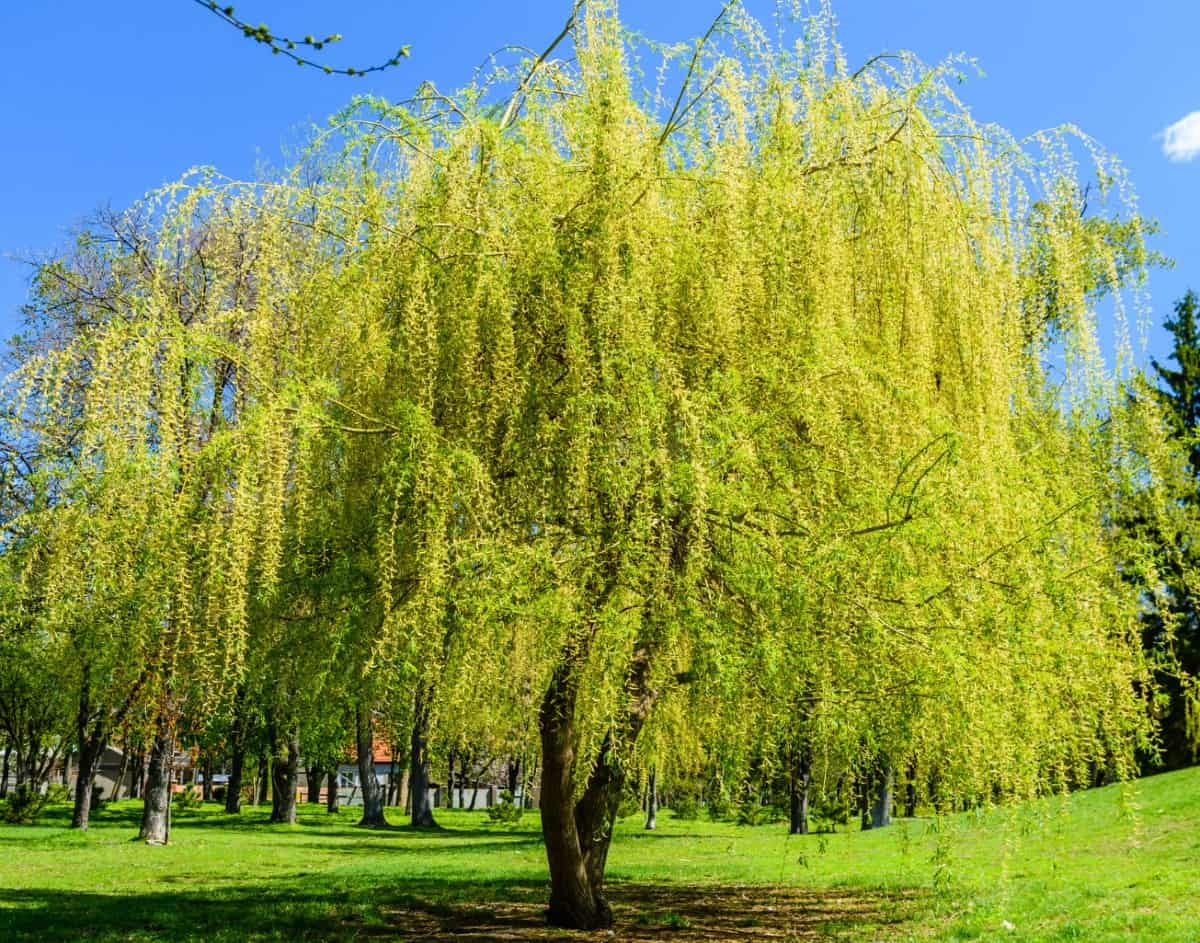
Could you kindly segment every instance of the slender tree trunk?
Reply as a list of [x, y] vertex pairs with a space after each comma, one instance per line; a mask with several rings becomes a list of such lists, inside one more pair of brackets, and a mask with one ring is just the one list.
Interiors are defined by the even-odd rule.
[[917, 767], [915, 762], [910, 762], [907, 769], [905, 792], [905, 803], [904, 816], [907, 818], [914, 818], [916, 814], [917, 798], [917, 792], [916, 783], [918, 772]]
[[269, 795], [270, 767], [270, 760], [268, 754], [264, 752], [260, 758], [258, 775], [259, 779], [259, 784], [257, 800], [257, 805], [262, 805], [267, 802]]
[[174, 743], [173, 733], [166, 718], [160, 716], [157, 720], [154, 739], [150, 755], [147, 784], [143, 801], [143, 812], [139, 838], [148, 844], [165, 845], [169, 842], [170, 790]]
[[128, 798], [133, 799], [141, 798], [143, 793], [143, 782], [145, 771], [145, 761], [139, 744], [132, 758]]
[[790, 834], [809, 834], [809, 800], [812, 758], [810, 749], [806, 746], [802, 746], [794, 752], [790, 780]]
[[126, 737], [123, 741], [122, 759], [113, 787], [110, 799], [114, 801], [121, 799], [121, 793], [130, 764], [129, 759], [129, 746]]
[[885, 760], [878, 768], [874, 777], [874, 788], [871, 803], [871, 828], [880, 828], [889, 826], [892, 821], [892, 809], [894, 782], [894, 768]]
[[98, 763], [104, 748], [104, 735], [102, 729], [98, 723], [93, 729], [90, 735], [80, 732], [79, 753], [77, 768], [73, 814], [71, 828], [87, 831], [92, 795]]
[[374, 761], [373, 724], [370, 709], [360, 705], [356, 709], [357, 758], [363, 805], [363, 815], [358, 825], [366, 827], [387, 827], [383, 809], [383, 789], [377, 778]]
[[454, 806], [455, 764], [456, 754], [452, 748], [449, 753], [448, 761], [446, 787], [445, 808], [451, 810]]
[[651, 765], [648, 776], [646, 803], [646, 813], [645, 830], [652, 830], [656, 829], [656, 819], [658, 808], [658, 801], [656, 768]]
[[271, 823], [294, 825], [297, 819], [297, 797], [299, 762], [299, 746], [298, 733], [293, 729], [288, 738], [286, 745], [286, 753], [277, 753], [272, 762], [272, 781], [273, 791]]
[[397, 799], [395, 805], [404, 809], [406, 813], [410, 812], [410, 806], [409, 802], [410, 788], [409, 789], [411, 771], [408, 764], [404, 764], [401, 769], [399, 775]]
[[71, 828], [87, 830], [92, 801], [92, 793], [98, 764], [107, 741], [107, 732], [101, 720], [92, 720], [88, 671], [85, 666], [76, 721], [76, 734], [79, 747], [79, 757]]
[[203, 778], [202, 791], [202, 802], [213, 802], [213, 786], [214, 764], [210, 753], [206, 751], [203, 757], [202, 764], [202, 774]]
[[2, 770], [0, 770], [0, 799], [6, 798], [8, 791], [8, 783], [10, 768], [10, 749], [6, 746], [4, 752]]
[[437, 828], [429, 795], [430, 767], [427, 742], [429, 718], [429, 707], [423, 691], [419, 689], [415, 699], [413, 724], [410, 745], [410, 798], [411, 826], [418, 828]]
[[306, 767], [307, 802], [310, 804], [320, 804], [320, 794], [322, 781], [324, 780], [324, 771], [318, 766]]
[[339, 779], [338, 772], [335, 770], [328, 773], [327, 788], [326, 807], [327, 813], [336, 814], [339, 810], [339, 798], [338, 789]]
[[245, 748], [239, 737], [231, 739], [231, 753], [230, 772], [226, 787], [225, 804], [225, 813], [236, 814], [240, 812], [242, 783], [244, 774], [245, 754]]
[[230, 773], [227, 783], [225, 801], [225, 812], [231, 814], [240, 813], [242, 784], [244, 773], [246, 751], [245, 736], [245, 687], [239, 683], [235, 693], [229, 741], [230, 761]]

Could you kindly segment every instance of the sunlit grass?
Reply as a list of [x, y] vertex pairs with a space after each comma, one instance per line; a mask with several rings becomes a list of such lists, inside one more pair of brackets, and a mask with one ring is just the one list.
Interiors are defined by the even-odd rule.
[[[717, 939], [682, 899], [698, 885], [764, 885], [740, 894], [768, 906], [779, 886], [816, 890], [815, 900], [847, 900], [860, 892], [876, 901], [867, 917], [832, 906], [820, 925], [826, 935], [903, 940], [1128, 941], [1195, 943], [1200, 933], [1200, 769], [1015, 809], [962, 814], [936, 825], [928, 819], [902, 820], [887, 831], [789, 837], [780, 825], [749, 828], [722, 822], [683, 822], [664, 812], [655, 833], [644, 832], [637, 817], [622, 821], [611, 852], [609, 874], [616, 901], [628, 887], [620, 935], [651, 929], [683, 939]], [[545, 863], [534, 813], [515, 826], [494, 826], [483, 813], [440, 812], [444, 831], [418, 834], [403, 827], [377, 833], [356, 828], [356, 809], [333, 816], [303, 805], [298, 827], [267, 826], [265, 807], [231, 818], [213, 806], [177, 815], [170, 847], [153, 849], [135, 841], [139, 804], [122, 802], [99, 811], [87, 835], [68, 831], [66, 809], [55, 809], [37, 827], [0, 826], [0, 940], [296, 940], [406, 937], [405, 915], [492, 914], [499, 905], [522, 905], [526, 914], [545, 897]], [[742, 935], [771, 921], [772, 910], [742, 920]], [[631, 889], [653, 884], [661, 891], [652, 902]], [[682, 902], [672, 905], [673, 886]]]

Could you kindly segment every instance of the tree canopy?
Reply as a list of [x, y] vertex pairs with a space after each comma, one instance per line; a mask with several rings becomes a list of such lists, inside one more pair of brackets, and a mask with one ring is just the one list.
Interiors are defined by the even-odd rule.
[[[958, 67], [883, 56], [851, 71], [822, 16], [804, 20], [799, 43], [781, 48], [736, 6], [679, 61], [687, 75], [676, 97], [641, 81], [612, 3], [592, 0], [570, 21], [574, 61], [538, 57], [505, 101], [486, 83], [449, 98], [427, 89], [405, 106], [359, 100], [288, 174], [243, 184], [200, 172], [162, 191], [144, 209], [155, 231], [118, 305], [53, 350], [30, 355], [13, 378], [16, 417], [30, 429], [79, 428], [77, 453], [48, 470], [59, 498], [32, 512], [48, 633], [98, 639], [152, 692], [187, 684], [209, 698], [229, 689], [254, 649], [286, 638], [278, 619], [302, 620], [356, 653], [336, 663], [388, 691], [424, 691], [442, 737], [480, 737], [480, 717], [497, 736], [540, 739], [552, 920], [572, 926], [605, 926], [604, 863], [620, 788], [647, 751], [709, 750], [737, 776], [757, 744], [802, 736], [823, 760], [917, 767], [940, 799], [1032, 795], [1083, 780], [1097, 765], [1123, 776], [1150, 735], [1136, 591], [1118, 572], [1110, 503], [1117, 484], [1154, 482], [1156, 450], [1128, 446], [1159, 434], [1150, 406], [1126, 403], [1098, 352], [1096, 291], [1136, 293], [1145, 254], [1120, 167], [1073, 128], [1022, 141], [974, 120], [953, 93]], [[1079, 207], [1092, 172], [1111, 225], [1088, 224]], [[286, 651], [310, 650], [306, 632], [291, 629]]]

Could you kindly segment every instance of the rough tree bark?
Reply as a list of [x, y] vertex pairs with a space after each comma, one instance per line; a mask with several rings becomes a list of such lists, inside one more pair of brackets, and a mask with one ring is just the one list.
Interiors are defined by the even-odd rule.
[[324, 771], [318, 766], [311, 766], [306, 768], [307, 803], [312, 804], [320, 804], [320, 797], [321, 785], [324, 778]]
[[410, 790], [409, 787], [411, 772], [408, 764], [405, 764], [401, 770], [399, 776], [398, 794], [395, 806], [404, 808], [406, 813], [410, 812], [409, 799]]
[[174, 742], [173, 733], [167, 719], [161, 716], [156, 721], [155, 734], [150, 755], [147, 780], [143, 802], [143, 811], [139, 839], [153, 845], [165, 845], [169, 842], [170, 816], [170, 789]]
[[363, 805], [363, 813], [359, 825], [365, 827], [387, 827], [383, 809], [383, 788], [377, 778], [374, 761], [373, 724], [370, 709], [360, 705], [356, 709], [356, 734], [357, 760]]
[[889, 762], [884, 761], [880, 763], [874, 774], [870, 816], [871, 828], [880, 828], [889, 826], [892, 822], [892, 807], [894, 783], [894, 769]]
[[423, 690], [418, 690], [415, 700], [412, 731], [410, 745], [410, 822], [414, 828], [436, 828], [437, 824], [429, 798], [429, 790], [430, 768], [427, 742], [429, 718], [429, 706]]
[[121, 793], [130, 765], [128, 738], [123, 739], [122, 759], [118, 772], [114, 782], [110, 799], [114, 801], [121, 799]]
[[650, 654], [642, 648], [636, 653], [627, 685], [630, 705], [616, 735], [620, 738], [620, 749], [614, 749], [613, 734], [607, 736], [581, 796], [575, 800], [575, 719], [577, 681], [568, 662], [557, 668], [544, 697], [539, 714], [542, 755], [541, 821], [551, 879], [551, 893], [546, 918], [551, 925], [580, 930], [606, 929], [612, 926], [612, 910], [604, 894], [604, 875], [612, 830], [627, 775], [619, 757], [626, 755], [640, 732], [654, 698], [648, 687]]
[[337, 771], [335, 770], [328, 773], [327, 783], [327, 787], [326, 807], [327, 813], [336, 814], [339, 809], [339, 800], [338, 787], [339, 779]]
[[295, 824], [297, 815], [296, 798], [298, 783], [299, 759], [299, 744], [298, 733], [294, 729], [289, 734], [286, 744], [286, 752], [279, 751], [272, 761], [272, 811], [269, 822], [276, 824]]
[[230, 771], [226, 789], [225, 804], [225, 812], [231, 814], [240, 813], [242, 784], [244, 773], [246, 752], [245, 733], [245, 687], [239, 684], [235, 693], [233, 716], [229, 735]]
[[227, 783], [225, 799], [225, 813], [235, 814], [240, 812], [242, 782], [244, 773], [245, 755], [245, 746], [238, 740], [234, 740], [231, 744], [231, 754], [230, 773]]
[[141, 798], [143, 791], [143, 783], [145, 775], [145, 758], [141, 751], [142, 747], [139, 743], [132, 760], [131, 767], [130, 784], [128, 798], [133, 799]]
[[790, 834], [809, 834], [809, 799], [811, 779], [812, 753], [806, 744], [793, 753], [790, 781]]
[[203, 758], [200, 762], [200, 774], [205, 780], [200, 785], [200, 802], [213, 802], [213, 767], [212, 754], [206, 751]]
[[268, 754], [264, 752], [260, 757], [258, 775], [258, 791], [256, 805], [262, 805], [267, 802], [269, 795], [270, 767], [270, 760]]
[[103, 720], [92, 716], [88, 671], [85, 668], [76, 722], [76, 732], [79, 749], [73, 812], [71, 828], [86, 830], [91, 809], [93, 788], [99, 760], [106, 746], [108, 733]]

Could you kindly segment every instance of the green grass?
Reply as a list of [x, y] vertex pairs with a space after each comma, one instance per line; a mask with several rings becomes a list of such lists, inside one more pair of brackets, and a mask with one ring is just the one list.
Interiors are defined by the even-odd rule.
[[[609, 874], [623, 939], [713, 940], [850, 938], [868, 940], [1152, 941], [1156, 943], [1195, 943], [1200, 937], [1200, 779], [1199, 768], [1012, 810], [956, 816], [936, 827], [928, 820], [904, 821], [878, 832], [788, 837], [781, 827], [681, 821], [660, 813], [658, 832], [645, 833], [636, 817], [621, 823], [611, 852]], [[0, 940], [154, 940], [193, 941], [361, 939], [526, 939], [561, 936], [541, 929], [538, 913], [546, 891], [545, 864], [534, 814], [515, 826], [493, 826], [482, 813], [441, 812], [444, 831], [422, 834], [403, 828], [377, 832], [355, 829], [355, 809], [334, 817], [304, 806], [296, 828], [268, 827], [265, 808], [230, 817], [210, 806], [177, 816], [170, 846], [156, 849], [134, 841], [140, 805], [123, 802], [101, 809], [87, 835], [67, 830], [67, 810], [58, 807], [35, 826], [0, 826]]]

